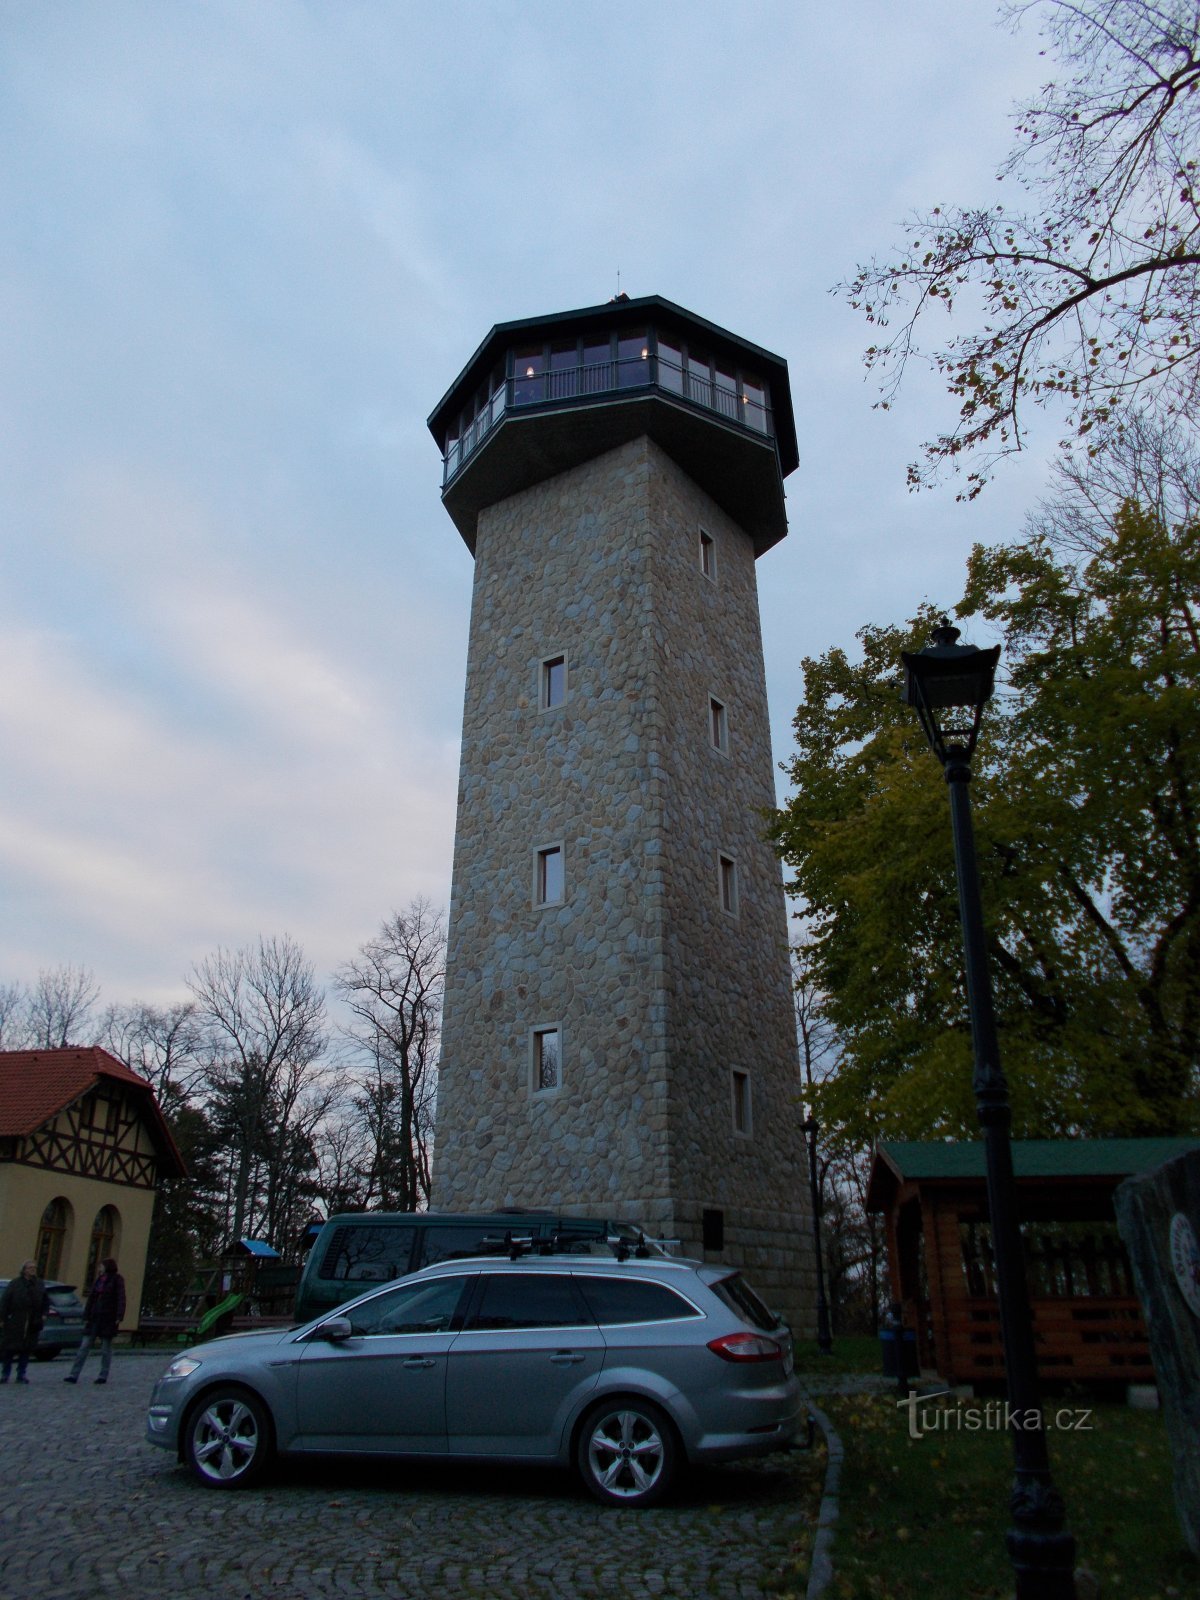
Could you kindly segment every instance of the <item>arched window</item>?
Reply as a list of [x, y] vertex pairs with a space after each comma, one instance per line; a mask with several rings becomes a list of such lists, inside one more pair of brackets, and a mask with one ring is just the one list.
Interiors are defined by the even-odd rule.
[[37, 1272], [42, 1279], [56, 1279], [59, 1272], [70, 1214], [70, 1206], [64, 1197], [56, 1197], [46, 1206], [41, 1219], [36, 1254]]
[[102, 1261], [115, 1254], [119, 1225], [119, 1217], [115, 1206], [104, 1206], [97, 1214], [93, 1224], [89, 1246], [87, 1267], [85, 1277], [85, 1290], [90, 1288], [97, 1274]]

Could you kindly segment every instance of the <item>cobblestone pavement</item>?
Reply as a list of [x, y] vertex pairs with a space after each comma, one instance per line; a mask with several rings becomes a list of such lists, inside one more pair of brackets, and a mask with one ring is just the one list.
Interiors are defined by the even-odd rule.
[[280, 1463], [260, 1488], [224, 1493], [204, 1489], [170, 1455], [143, 1442], [144, 1413], [153, 1381], [169, 1357], [161, 1353], [118, 1353], [107, 1387], [92, 1384], [99, 1363], [92, 1358], [77, 1388], [64, 1384], [66, 1361], [31, 1365], [29, 1386], [8, 1385], [0, 1397], [0, 1595], [28, 1600], [115, 1596], [119, 1600], [317, 1600], [317, 1596], [436, 1600], [446, 1597], [664, 1597], [675, 1600], [712, 1596], [752, 1600], [775, 1590], [777, 1573], [809, 1539], [821, 1491], [824, 1451], [789, 1454], [690, 1474], [671, 1503], [642, 1513], [609, 1510], [591, 1501], [571, 1476], [547, 1471], [402, 1465], [361, 1460]]

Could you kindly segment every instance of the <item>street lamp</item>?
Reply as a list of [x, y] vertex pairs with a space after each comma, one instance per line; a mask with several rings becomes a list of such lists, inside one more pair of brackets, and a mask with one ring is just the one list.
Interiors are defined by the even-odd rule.
[[1032, 1320], [1016, 1206], [1010, 1136], [1011, 1110], [997, 1042], [968, 788], [983, 707], [992, 695], [1000, 647], [985, 650], [958, 644], [959, 631], [944, 618], [923, 651], [902, 653], [905, 672], [904, 701], [916, 709], [933, 752], [942, 764], [949, 791], [965, 963], [966, 987], [974, 1050], [974, 1092], [985, 1146], [987, 1189], [1014, 1458], [1014, 1477], [1010, 1506], [1013, 1524], [1005, 1538], [1016, 1579], [1016, 1600], [1062, 1600], [1074, 1596], [1075, 1540], [1065, 1526], [1065, 1504], [1052, 1479], [1037, 1383]]
[[817, 1172], [817, 1159], [816, 1148], [819, 1125], [815, 1115], [810, 1114], [802, 1125], [808, 1148], [811, 1204], [816, 1265], [817, 1305], [817, 1340], [819, 1352], [824, 1355], [832, 1355], [832, 1344], [825, 1290], [820, 1223], [822, 1207]]

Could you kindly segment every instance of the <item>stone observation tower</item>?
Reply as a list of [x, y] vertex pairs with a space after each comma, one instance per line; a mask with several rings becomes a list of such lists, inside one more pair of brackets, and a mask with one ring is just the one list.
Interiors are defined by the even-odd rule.
[[493, 327], [428, 422], [444, 457], [443, 502], [475, 559], [439, 1092], [433, 1202], [442, 1209], [545, 1208], [628, 1220], [681, 1241], [685, 1254], [735, 1261], [799, 1329], [809, 1326], [811, 1254], [797, 1056], [780, 866], [761, 836], [774, 792], [754, 560], [786, 535], [783, 479], [798, 463], [786, 362], [663, 299], [621, 297], [607, 304]]

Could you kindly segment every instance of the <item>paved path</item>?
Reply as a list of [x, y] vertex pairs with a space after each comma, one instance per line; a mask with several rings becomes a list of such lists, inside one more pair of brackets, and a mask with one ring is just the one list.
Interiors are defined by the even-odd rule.
[[670, 1505], [639, 1513], [613, 1511], [593, 1503], [570, 1476], [542, 1471], [401, 1466], [366, 1460], [278, 1465], [262, 1488], [224, 1493], [204, 1489], [168, 1454], [141, 1441], [148, 1391], [168, 1356], [119, 1352], [107, 1387], [94, 1386], [95, 1357], [76, 1388], [64, 1384], [65, 1360], [30, 1366], [30, 1385], [0, 1390], [0, 1595], [27, 1600], [265, 1600], [378, 1600], [446, 1600], [653, 1596], [690, 1600], [705, 1596], [760, 1600], [812, 1521], [821, 1489], [824, 1455], [795, 1454], [695, 1473]]

